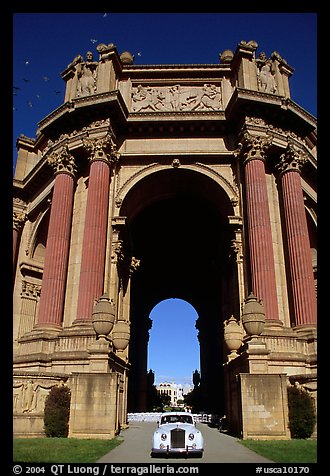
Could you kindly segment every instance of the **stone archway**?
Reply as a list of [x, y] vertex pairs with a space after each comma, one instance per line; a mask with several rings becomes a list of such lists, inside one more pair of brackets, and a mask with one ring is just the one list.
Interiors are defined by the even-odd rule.
[[130, 357], [131, 367], [128, 396], [128, 411], [144, 411], [146, 406], [147, 349], [150, 324], [149, 315], [151, 310], [159, 301], [171, 297], [180, 298], [188, 301], [194, 306], [200, 316], [196, 325], [199, 332], [201, 363], [201, 388], [204, 399], [205, 410], [216, 413], [224, 413], [224, 386], [222, 366], [223, 358], [223, 321], [233, 314], [239, 315], [239, 302], [237, 285], [237, 271], [231, 258], [231, 241], [235, 238], [227, 217], [233, 215], [233, 208], [229, 198], [221, 186], [204, 174], [187, 169], [168, 168], [146, 176], [134, 185], [123, 201], [120, 214], [126, 217], [127, 232], [125, 240], [133, 255], [140, 260], [140, 266], [132, 277], [130, 310], [131, 328]]

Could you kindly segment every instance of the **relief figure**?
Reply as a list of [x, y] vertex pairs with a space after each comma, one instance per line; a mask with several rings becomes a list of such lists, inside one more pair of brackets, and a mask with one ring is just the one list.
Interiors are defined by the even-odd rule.
[[220, 86], [216, 86], [212, 84], [206, 84], [202, 87], [185, 87], [177, 84], [169, 87], [155, 88], [149, 86], [145, 87], [140, 85], [133, 89], [132, 99], [134, 112], [149, 111], [183, 111], [206, 110], [220, 110], [222, 105], [221, 98]]

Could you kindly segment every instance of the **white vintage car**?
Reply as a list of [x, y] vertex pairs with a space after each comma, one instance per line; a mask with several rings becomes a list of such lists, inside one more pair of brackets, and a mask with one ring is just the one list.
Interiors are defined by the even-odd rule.
[[203, 445], [204, 445], [202, 433], [197, 429], [194, 420], [193, 415], [187, 412], [167, 412], [162, 414], [157, 428], [154, 433], [152, 444], [151, 456], [182, 454], [186, 456], [191, 455], [202, 457], [204, 449]]

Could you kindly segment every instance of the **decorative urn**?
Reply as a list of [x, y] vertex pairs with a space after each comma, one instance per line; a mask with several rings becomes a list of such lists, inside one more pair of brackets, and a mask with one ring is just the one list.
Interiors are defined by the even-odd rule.
[[111, 334], [113, 344], [116, 350], [121, 351], [125, 350], [128, 345], [130, 338], [130, 326], [129, 322], [125, 321], [117, 321], [113, 328], [112, 335]]
[[244, 333], [242, 328], [237, 321], [233, 315], [228, 319], [228, 320], [224, 321], [224, 340], [227, 346], [230, 351], [232, 357], [237, 356], [237, 350], [241, 347]]
[[243, 309], [242, 316], [242, 320], [243, 326], [247, 334], [251, 336], [259, 336], [262, 332], [264, 328], [265, 322], [265, 314], [264, 307], [261, 300], [258, 300], [256, 296], [251, 292], [245, 302]]
[[134, 62], [134, 55], [127, 51], [126, 51], [120, 54], [120, 59], [122, 63], [123, 64], [133, 64]]
[[97, 335], [97, 339], [102, 338], [109, 340], [107, 336], [111, 331], [113, 329], [115, 317], [115, 312], [114, 307], [109, 297], [104, 293], [95, 304], [93, 308], [92, 315], [92, 321], [93, 327]]

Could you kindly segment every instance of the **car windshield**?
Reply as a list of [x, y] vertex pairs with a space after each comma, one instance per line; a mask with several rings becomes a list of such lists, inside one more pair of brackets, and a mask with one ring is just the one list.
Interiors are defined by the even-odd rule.
[[174, 423], [184, 423], [193, 424], [193, 420], [191, 415], [166, 415], [161, 417], [161, 424]]

